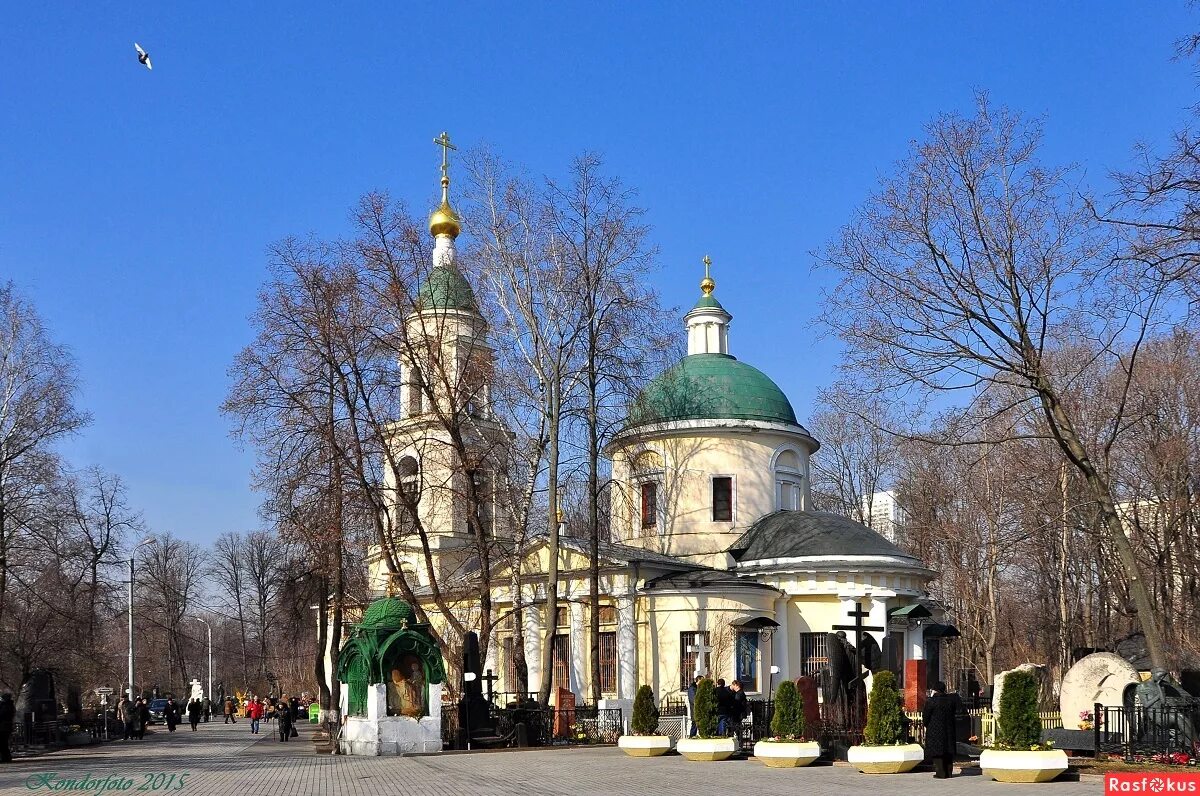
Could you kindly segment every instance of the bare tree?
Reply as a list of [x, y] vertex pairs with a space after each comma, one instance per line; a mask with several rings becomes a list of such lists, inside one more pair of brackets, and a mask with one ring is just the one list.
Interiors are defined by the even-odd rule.
[[[1121, 373], [1126, 397], [1145, 337], [1172, 319], [1180, 286], [1161, 272], [1145, 268], [1136, 257], [1118, 257], [1118, 244], [1077, 196], [1071, 171], [1044, 167], [1036, 158], [1040, 129], [1005, 111], [993, 111], [982, 97], [975, 117], [942, 116], [929, 126], [925, 139], [824, 253], [824, 264], [840, 273], [841, 281], [827, 297], [825, 319], [845, 342], [849, 388], [898, 400], [906, 394], [929, 400], [958, 393], [970, 395], [995, 383], [1014, 389], [1014, 409], [1040, 417], [1024, 426], [1053, 440], [1087, 485], [1121, 565], [1155, 668], [1167, 668], [1154, 604], [1118, 511], [1110, 466], [1113, 449], [1126, 426], [1128, 406], [1123, 398], [1102, 418], [1085, 414], [1076, 387], [1093, 370]], [[995, 443], [1013, 439], [1014, 434], [967, 428], [955, 443]], [[1055, 356], [1063, 350], [1087, 350], [1085, 357]]]
[[34, 308], [15, 289], [11, 283], [0, 285], [0, 633], [3, 629], [9, 573], [9, 546], [22, 521], [13, 515], [13, 505], [29, 487], [22, 477], [22, 469], [47, 452], [48, 446], [84, 426], [88, 417], [73, 406], [77, 383], [76, 365], [68, 350], [51, 340]]
[[166, 635], [168, 660], [166, 670], [166, 680], [168, 684], [182, 685], [188, 672], [184, 642], [188, 635], [183, 626], [184, 620], [200, 595], [201, 583], [207, 559], [202, 549], [192, 543], [178, 539], [169, 534], [160, 534], [153, 537], [153, 543], [139, 548], [139, 584], [142, 588], [142, 604], [148, 618], [163, 629]]

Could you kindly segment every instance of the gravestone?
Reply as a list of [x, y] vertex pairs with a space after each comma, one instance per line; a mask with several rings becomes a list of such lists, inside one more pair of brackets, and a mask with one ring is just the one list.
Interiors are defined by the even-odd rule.
[[46, 721], [56, 718], [58, 714], [54, 677], [50, 669], [36, 668], [31, 670], [28, 677], [21, 686], [16, 699], [15, 711], [19, 720], [27, 714], [35, 715], [34, 721]]
[[462, 695], [459, 701], [459, 734], [463, 749], [468, 743], [472, 746], [489, 744], [496, 734], [496, 728], [491, 716], [490, 704], [483, 694], [481, 659], [478, 636], [473, 630], [465, 635], [462, 656], [462, 673], [474, 672], [475, 676], [474, 680], [468, 681], [464, 678], [462, 685]]
[[928, 692], [928, 662], [923, 659], [910, 659], [905, 661], [904, 696], [905, 710], [912, 712], [922, 710], [926, 701]]
[[1039, 710], [1045, 710], [1054, 703], [1049, 669], [1046, 665], [1026, 663], [1018, 666], [1013, 669], [1000, 672], [995, 676], [992, 700], [992, 713], [998, 713], [1003, 691], [1004, 679], [1010, 674], [1017, 671], [1026, 671], [1033, 674], [1039, 685]]
[[1096, 702], [1109, 707], [1124, 706], [1126, 690], [1140, 682], [1139, 674], [1133, 666], [1118, 654], [1100, 651], [1083, 657], [1068, 670], [1060, 686], [1059, 706], [1064, 729], [1078, 729], [1082, 712], [1093, 713]]
[[794, 681], [802, 703], [806, 732], [809, 736], [815, 736], [820, 720], [820, 708], [818, 696], [818, 684], [816, 678], [809, 676], [801, 676]]
[[570, 739], [571, 727], [575, 722], [575, 707], [576, 701], [575, 694], [569, 690], [559, 687], [556, 693], [553, 734], [555, 738]]

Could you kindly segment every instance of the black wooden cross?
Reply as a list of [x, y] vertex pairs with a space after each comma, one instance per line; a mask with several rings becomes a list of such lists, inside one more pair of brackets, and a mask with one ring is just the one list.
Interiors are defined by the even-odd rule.
[[886, 631], [885, 627], [863, 625], [863, 620], [869, 617], [869, 611], [864, 611], [860, 603], [855, 601], [855, 610], [849, 612], [848, 616], [854, 619], [854, 625], [833, 625], [832, 630], [853, 630], [855, 634], [855, 661], [858, 665], [855, 671], [856, 678], [861, 671], [862, 663], [862, 640], [864, 631]]
[[488, 701], [491, 702], [493, 697], [493, 683], [499, 679], [498, 676], [494, 675], [490, 667], [480, 679], [486, 683]]

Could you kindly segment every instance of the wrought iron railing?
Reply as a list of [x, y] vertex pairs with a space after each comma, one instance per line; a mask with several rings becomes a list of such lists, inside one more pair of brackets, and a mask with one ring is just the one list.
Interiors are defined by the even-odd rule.
[[1104, 754], [1120, 754], [1128, 762], [1134, 762], [1139, 757], [1149, 758], [1153, 762], [1169, 764], [1182, 764], [1196, 758], [1200, 750], [1200, 699], [1189, 704], [1155, 708], [1094, 705], [1092, 727], [1095, 753], [1098, 757]]
[[[490, 707], [487, 723], [495, 728], [495, 737], [488, 743], [499, 746], [516, 746], [523, 743], [531, 746], [615, 744], [623, 731], [623, 711], [619, 708], [598, 708], [594, 706], [583, 705], [567, 710], [558, 710], [553, 707], [547, 708], [526, 702], [524, 706], [511, 708]], [[454, 749], [462, 741], [457, 706], [446, 705], [442, 713], [442, 735], [445, 748]]]

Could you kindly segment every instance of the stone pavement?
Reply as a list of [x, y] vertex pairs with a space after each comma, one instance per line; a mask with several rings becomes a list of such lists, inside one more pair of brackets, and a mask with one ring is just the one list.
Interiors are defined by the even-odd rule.
[[[301, 725], [301, 737], [282, 744], [264, 725], [262, 736], [250, 736], [247, 720], [234, 725], [202, 724], [194, 735], [185, 724], [173, 735], [159, 725], [141, 742], [116, 742], [25, 759], [0, 768], [0, 794], [96, 794], [106, 777], [129, 783], [123, 792], [144, 796], [304, 796], [311, 793], [332, 796], [415, 796], [419, 794], [536, 796], [566, 794], [626, 794], [676, 796], [729, 796], [736, 793], [774, 795], [829, 794], [884, 796], [891, 794], [1023, 794], [1030, 786], [1001, 785], [973, 775], [935, 781], [929, 773], [871, 777], [844, 766], [819, 766], [789, 770], [769, 769], [754, 761], [691, 763], [678, 756], [631, 760], [613, 747], [445, 754], [399, 758], [340, 757], [314, 754], [311, 739], [312, 725]], [[1053, 783], [1032, 788], [1044, 796], [1068, 796], [1103, 793], [1101, 779], [1087, 776], [1078, 782]], [[64, 789], [63, 779], [88, 780], [94, 784], [78, 789]]]

